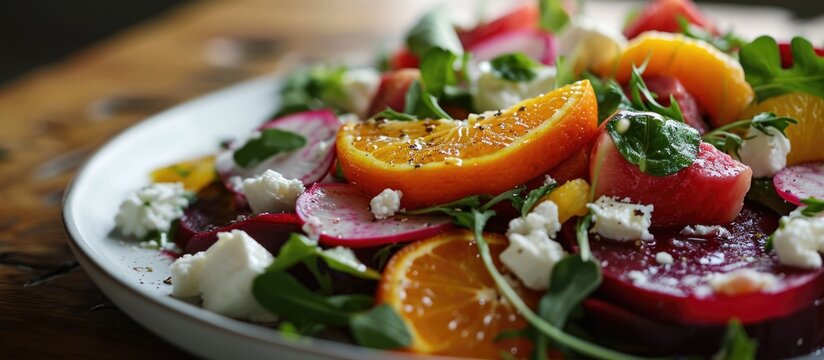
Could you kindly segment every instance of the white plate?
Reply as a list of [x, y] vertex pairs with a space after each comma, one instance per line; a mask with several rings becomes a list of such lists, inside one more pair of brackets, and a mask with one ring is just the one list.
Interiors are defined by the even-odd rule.
[[274, 76], [267, 76], [223, 90], [156, 115], [127, 130], [102, 147], [81, 169], [68, 190], [64, 203], [63, 218], [70, 237], [70, 246], [81, 265], [101, 290], [121, 309], [136, 321], [170, 342], [198, 356], [217, 359], [234, 358], [274, 359], [297, 358], [303, 359], [326, 358], [359, 359], [385, 358], [391, 355], [397, 358], [409, 358], [413, 356], [370, 350], [346, 344], [308, 338], [297, 341], [284, 338], [278, 331], [224, 317], [171, 297], [171, 286], [162, 282], [169, 277], [169, 266], [172, 260], [156, 251], [139, 248], [134, 240], [125, 239], [112, 232], [115, 226], [114, 217], [121, 201], [131, 192], [149, 183], [148, 175], [152, 169], [177, 161], [215, 152], [221, 140], [245, 134], [272, 114], [277, 105], [277, 90], [279, 82]]

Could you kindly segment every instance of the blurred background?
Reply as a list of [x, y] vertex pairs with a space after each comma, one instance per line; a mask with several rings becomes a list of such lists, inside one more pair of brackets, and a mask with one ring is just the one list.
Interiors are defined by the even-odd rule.
[[[138, 23], [160, 16], [169, 11], [188, 3], [199, 2], [195, 0], [122, 0], [118, 1], [102, 0], [35, 0], [31, 1], [5, 1], [0, 4], [0, 78], [0, 86], [35, 68], [55, 62], [96, 42], [104, 40]], [[764, 0], [733, 0], [717, 1], [699, 0], [702, 6], [709, 4], [739, 4], [777, 7], [785, 9], [792, 18], [800, 23], [822, 17], [824, 13], [824, 0], [792, 0], [786, 1]], [[271, 1], [270, 11], [278, 11], [278, 4], [289, 5], [295, 3], [288, 1]], [[769, 28], [772, 24], [768, 21], [759, 25]]]

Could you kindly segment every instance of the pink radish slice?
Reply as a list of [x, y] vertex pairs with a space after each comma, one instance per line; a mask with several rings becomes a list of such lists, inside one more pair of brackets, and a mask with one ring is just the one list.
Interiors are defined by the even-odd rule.
[[477, 62], [488, 61], [493, 59], [498, 56], [509, 53], [516, 52], [521, 52], [533, 59], [546, 65], [550, 65], [554, 64], [556, 54], [555, 43], [552, 36], [548, 33], [537, 30], [515, 30], [491, 37], [467, 49], [474, 54], [474, 58]]
[[813, 197], [820, 199], [824, 199], [824, 163], [809, 163], [787, 167], [775, 174], [773, 181], [776, 191], [780, 197], [787, 201], [796, 205], [802, 205], [801, 200]]
[[280, 247], [289, 237], [291, 233], [300, 232], [301, 222], [297, 215], [293, 213], [275, 213], [273, 214], [263, 214], [246, 218], [240, 221], [232, 223], [226, 226], [195, 234], [187, 243], [184, 249], [184, 253], [194, 253], [206, 250], [217, 241], [217, 233], [235, 230], [243, 230], [270, 252], [275, 254]]
[[325, 109], [294, 114], [272, 120], [258, 128], [258, 131], [271, 128], [276, 128], [288, 131], [304, 136], [306, 140], [306, 146], [289, 153], [275, 155], [250, 168], [244, 168], [237, 165], [234, 160], [233, 155], [236, 149], [244, 144], [236, 141], [227, 149], [218, 154], [216, 161], [216, 167], [219, 174], [229, 189], [235, 192], [240, 192], [238, 188], [238, 180], [256, 176], [270, 169], [278, 172], [288, 179], [299, 179], [307, 186], [322, 179], [329, 171], [334, 163], [335, 155], [335, 147], [334, 142], [340, 123], [336, 116], [330, 111]]
[[320, 219], [322, 232], [319, 239], [322, 244], [333, 246], [339, 245], [356, 248], [376, 246], [393, 243], [417, 240], [433, 236], [452, 226], [448, 217], [397, 215], [388, 219], [376, 220], [370, 210], [369, 205], [370, 199], [354, 186], [349, 184], [327, 184], [316, 184], [298, 198], [296, 208], [298, 216], [305, 222], [311, 217]]

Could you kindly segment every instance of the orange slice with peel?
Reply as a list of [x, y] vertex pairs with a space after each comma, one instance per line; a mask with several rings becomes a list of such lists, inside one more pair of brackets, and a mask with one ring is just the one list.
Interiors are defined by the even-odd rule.
[[[528, 356], [532, 346], [528, 341], [522, 339], [494, 340], [503, 330], [521, 330], [528, 324], [502, 297], [480, 259], [472, 233], [465, 230], [454, 230], [408, 245], [395, 254], [387, 264], [377, 291], [377, 301], [392, 306], [409, 326], [413, 339], [409, 350], [420, 353], [479, 358], [500, 358], [500, 352], [506, 352], [519, 359]], [[484, 233], [496, 266], [503, 272], [505, 267], [497, 261], [500, 254], [508, 244], [505, 236], [495, 233]], [[534, 308], [538, 300], [538, 294], [523, 287], [515, 280], [513, 284], [527, 304]]]
[[820, 137], [824, 132], [824, 98], [805, 93], [790, 93], [766, 99], [759, 104], [754, 104], [745, 111], [742, 118], [750, 118], [761, 112], [773, 112], [780, 116], [786, 116], [796, 119], [799, 123], [790, 125], [785, 131], [791, 143], [791, 148], [787, 158], [787, 166], [809, 162], [824, 161], [824, 150], [822, 150]]
[[595, 95], [589, 82], [584, 80], [519, 103], [509, 109], [472, 116], [465, 120], [373, 121], [345, 124], [338, 133], [337, 143], [338, 158], [347, 179], [370, 195], [374, 195], [387, 188], [403, 191], [402, 204], [408, 208], [443, 203], [476, 194], [497, 194], [524, 183], [544, 173], [568, 157], [594, 137], [597, 132], [597, 107]]
[[624, 50], [614, 68], [605, 67], [598, 70], [603, 77], [614, 72], [616, 80], [624, 85], [629, 81], [633, 64], [639, 67], [649, 58], [644, 76], [662, 75], [676, 77], [696, 99], [702, 110], [709, 115], [714, 126], [719, 126], [739, 119], [740, 114], [753, 100], [754, 92], [745, 80], [743, 68], [735, 58], [721, 51], [704, 41], [689, 38], [679, 34], [655, 32], [647, 32], [632, 40]]
[[153, 182], [182, 182], [185, 189], [194, 192], [196, 192], [204, 188], [216, 179], [215, 160], [215, 156], [207, 156], [200, 158], [184, 161], [156, 169], [150, 173]]

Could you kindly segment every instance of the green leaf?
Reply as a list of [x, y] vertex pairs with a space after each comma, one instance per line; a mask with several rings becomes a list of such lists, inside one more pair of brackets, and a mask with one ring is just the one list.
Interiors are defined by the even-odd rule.
[[591, 259], [585, 261], [580, 255], [572, 255], [566, 257], [557, 263], [553, 269], [549, 289], [539, 302], [539, 314], [543, 318], [559, 328], [563, 328], [570, 313], [601, 284], [602, 278], [599, 264]]
[[697, 131], [684, 123], [665, 118], [656, 113], [642, 112], [620, 111], [605, 125], [618, 150], [627, 161], [638, 166], [642, 172], [655, 176], [665, 176], [673, 174], [691, 165], [696, 158], [701, 138]]
[[738, 360], [755, 359], [758, 342], [749, 338], [742, 325], [738, 320], [733, 319], [728, 324], [727, 330], [723, 340], [721, 349], [713, 357], [713, 359], [720, 360]]
[[397, 120], [406, 121], [410, 121], [419, 120], [416, 116], [405, 113], [399, 112], [388, 107], [380, 112], [371, 117], [377, 119]]
[[760, 112], [751, 119], [751, 126], [756, 129], [767, 135], [772, 135], [772, 133], [767, 131], [767, 127], [771, 127], [779, 131], [782, 135], [786, 137], [785, 130], [792, 124], [797, 124], [798, 121], [789, 117], [778, 116], [774, 113], [770, 112]]
[[492, 198], [485, 203], [481, 208], [483, 210], [488, 210], [493, 206], [501, 202], [505, 201], [509, 201], [516, 210], [519, 211], [523, 208], [524, 200], [522, 197], [522, 193], [526, 188], [526, 186], [518, 186], [517, 188], [511, 189], [500, 194]]
[[814, 197], [811, 197], [806, 199], [802, 199], [801, 201], [806, 207], [802, 209], [801, 214], [807, 217], [815, 217], [820, 215], [824, 210], [824, 200], [821, 200]]
[[334, 307], [343, 311], [352, 312], [366, 311], [373, 306], [375, 301], [373, 297], [371, 296], [360, 294], [349, 294], [347, 295], [336, 295], [327, 297], [327, 302], [334, 306]]
[[418, 81], [413, 81], [410, 85], [405, 96], [405, 107], [404, 112], [415, 116], [419, 119], [452, 119], [439, 105], [437, 99], [432, 95], [424, 91]]
[[557, 34], [569, 23], [570, 17], [562, 5], [560, 0], [540, 0], [539, 4], [540, 14], [539, 25], [541, 29]]
[[452, 24], [448, 18], [445, 11], [441, 9], [437, 9], [421, 17], [420, 21], [408, 32], [406, 40], [406, 44], [409, 50], [420, 58], [427, 54], [432, 48], [438, 48], [456, 54], [463, 54], [463, 48]]
[[643, 80], [642, 75], [645, 70], [649, 58], [647, 58], [641, 66], [637, 68], [633, 63], [629, 86], [631, 94], [631, 102], [634, 109], [654, 112], [679, 121], [683, 123], [685, 120], [678, 103], [674, 96], [670, 94], [670, 107], [665, 107], [656, 101], [657, 95], [651, 92]]
[[310, 269], [318, 278], [319, 283], [323, 283], [324, 279], [319, 278], [323, 275], [312, 260], [321, 259], [333, 270], [341, 272], [361, 278], [371, 280], [376, 280], [380, 278], [380, 274], [376, 271], [359, 262], [350, 249], [341, 247], [332, 249], [322, 250], [315, 242], [300, 234], [293, 233], [287, 241], [280, 249], [275, 259], [267, 270], [274, 271], [282, 271], [290, 268], [299, 263], [303, 263], [310, 267]]
[[344, 110], [337, 106], [345, 95], [345, 90], [343, 84], [343, 78], [347, 70], [347, 67], [322, 65], [308, 69], [294, 72], [289, 75], [280, 91], [280, 99], [281, 105], [280, 110], [272, 117], [279, 117], [293, 113], [324, 108], [331, 108], [336, 111], [340, 112]]
[[792, 38], [791, 49], [794, 61], [792, 67], [788, 69], [782, 69], [780, 55], [776, 41], [771, 36], [761, 36], [740, 49], [739, 60], [745, 72], [745, 79], [753, 87], [757, 101], [791, 92], [804, 92], [824, 98], [824, 58], [817, 56], [810, 42], [800, 37]]
[[353, 316], [349, 325], [356, 342], [360, 345], [378, 349], [391, 349], [407, 347], [411, 344], [411, 335], [406, 324], [393, 308], [383, 303], [369, 311], [359, 313]]
[[797, 121], [788, 117], [780, 117], [770, 112], [762, 112], [749, 119], [736, 121], [717, 128], [703, 135], [702, 140], [711, 144], [718, 149], [728, 154], [733, 155], [740, 159], [739, 151], [743, 143], [746, 139], [742, 138], [738, 133], [743, 133], [750, 127], [754, 128], [769, 136], [774, 134], [766, 128], [772, 127], [784, 136], [786, 136], [785, 130], [792, 124], [796, 124]]
[[690, 23], [688, 19], [678, 14], [677, 21], [678, 21], [681, 33], [688, 37], [704, 41], [724, 52], [730, 54], [735, 54], [737, 50], [746, 44], [744, 40], [729, 31], [722, 35], [716, 35], [700, 27]]
[[372, 258], [372, 261], [377, 264], [375, 267], [380, 270], [384, 268], [384, 267], [391, 257], [395, 252], [397, 250], [406, 245], [401, 243], [393, 243], [395, 244], [390, 244], [383, 247], [374, 254]]
[[787, 215], [796, 207], [782, 198], [777, 194], [771, 178], [753, 178], [752, 181], [751, 186], [746, 195], [746, 199], [757, 202], [771, 209], [780, 215]]
[[339, 246], [334, 248], [323, 250], [318, 250], [318, 255], [325, 260], [331, 269], [337, 271], [349, 274], [361, 278], [373, 280], [379, 280], [381, 276], [379, 272], [364, 265], [356, 258], [354, 252], [349, 248]]
[[292, 233], [287, 241], [278, 251], [278, 253], [273, 262], [267, 269], [267, 271], [282, 271], [292, 267], [315, 255], [317, 251], [317, 245], [313, 242], [304, 236], [296, 233]]
[[540, 68], [542, 65], [520, 52], [515, 52], [501, 55], [491, 60], [490, 63], [492, 72], [496, 77], [513, 82], [527, 82], [533, 80], [537, 75], [536, 69]]
[[575, 82], [576, 77], [573, 68], [573, 64], [570, 64], [564, 56], [559, 56], [555, 62], [556, 71], [555, 88], [559, 88], [572, 83]]
[[441, 96], [444, 92], [444, 88], [449, 85], [453, 85], [457, 84], [457, 78], [455, 70], [455, 63], [458, 57], [455, 53], [439, 48], [431, 48], [423, 57], [420, 64], [420, 70], [423, 87], [425, 91], [437, 98]]
[[590, 81], [596, 95], [596, 99], [598, 106], [598, 117], [599, 125], [605, 120], [614, 114], [618, 110], [628, 110], [632, 109], [632, 105], [630, 101], [626, 96], [620, 85], [613, 79], [603, 80], [591, 73], [586, 72], [582, 75]]
[[341, 311], [334, 304], [329, 302], [326, 298], [311, 291], [287, 273], [280, 271], [267, 271], [254, 279], [252, 290], [253, 294], [258, 303], [268, 310], [289, 320], [306, 320], [336, 326], [342, 326], [348, 323], [350, 315]]
[[542, 186], [532, 190], [528, 193], [522, 205], [520, 210], [521, 216], [526, 216], [532, 209], [539, 200], [551, 192], [557, 187], [557, 183], [553, 181], [552, 183], [542, 185]]
[[234, 152], [233, 157], [235, 161], [239, 166], [248, 168], [255, 166], [264, 160], [274, 155], [295, 150], [305, 146], [306, 140], [303, 136], [284, 130], [272, 128], [262, 130], [260, 136], [250, 140], [240, 148]]

